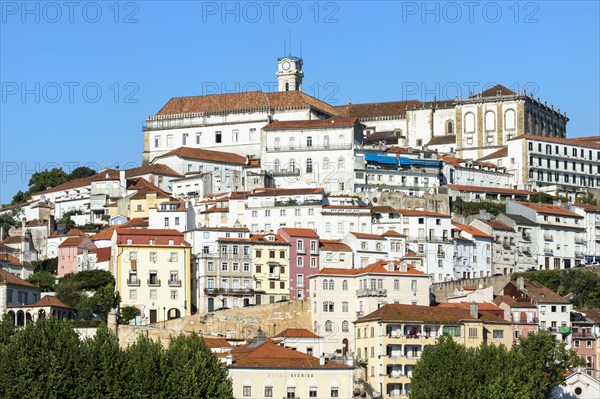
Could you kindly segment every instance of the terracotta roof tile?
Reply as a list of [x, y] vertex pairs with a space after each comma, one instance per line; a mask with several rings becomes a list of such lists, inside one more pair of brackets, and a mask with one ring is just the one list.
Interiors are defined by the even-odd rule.
[[324, 240], [322, 238], [319, 242], [319, 249], [322, 251], [337, 251], [352, 252], [352, 249], [346, 244], [340, 242], [336, 240]]
[[379, 240], [383, 240], [386, 238], [382, 235], [371, 234], [356, 232], [350, 232], [352, 235], [359, 239], [366, 239]]
[[294, 237], [303, 237], [316, 238], [318, 239], [319, 237], [315, 230], [307, 228], [290, 228], [286, 227], [284, 228], [280, 228], [279, 231], [283, 231], [287, 233], [289, 236]]
[[148, 174], [165, 175], [165, 176], [182, 177], [178, 173], [168, 166], [163, 164], [149, 164], [139, 167], [135, 168], [127, 169], [125, 174], [127, 178], [140, 176]]
[[472, 226], [468, 225], [461, 224], [453, 222], [452, 224], [458, 229], [472, 235], [472, 236], [476, 237], [492, 239], [493, 237]]
[[497, 220], [489, 220], [485, 221], [482, 221], [486, 224], [490, 226], [494, 230], [510, 231], [514, 232], [514, 229], [504, 223]]
[[584, 209], [585, 211], [592, 212], [600, 212], [600, 206], [593, 205], [589, 204], [579, 203], [574, 203], [573, 205], [580, 208]]
[[12, 255], [5, 253], [0, 253], [0, 262], [7, 262], [10, 264], [16, 265], [20, 265], [21, 263], [19, 259]]
[[535, 140], [545, 142], [557, 143], [562, 144], [576, 146], [587, 147], [596, 149], [600, 149], [600, 136], [589, 137], [584, 140], [576, 138], [570, 138], [548, 137], [526, 134], [511, 138], [509, 141], [522, 139]]
[[50, 295], [46, 295], [30, 306], [35, 307], [47, 307], [45, 306], [58, 307], [63, 308], [72, 309], [71, 307], [66, 305], [55, 296]]
[[223, 338], [202, 337], [202, 339], [206, 345], [210, 348], [228, 348], [233, 346], [224, 338]]
[[35, 287], [34, 285], [12, 274], [5, 270], [0, 268], [0, 284], [7, 284], [24, 286], [31, 287]]
[[562, 216], [566, 216], [580, 219], [584, 217], [574, 212], [569, 211], [560, 206], [556, 205], [548, 204], [534, 204], [530, 203], [518, 202], [518, 204], [534, 210], [539, 213], [544, 214], [548, 214]]
[[455, 144], [456, 142], [456, 135], [445, 135], [441, 136], [435, 136], [425, 145], [430, 146], [438, 145]]
[[405, 101], [384, 102], [376, 103], [369, 103], [345, 105], [336, 107], [337, 111], [341, 115], [363, 119], [373, 119], [385, 117], [393, 117], [403, 119], [406, 117], [406, 110], [421, 106], [421, 102], [417, 100], [409, 100]]
[[176, 156], [180, 158], [194, 159], [198, 160], [239, 165], [246, 165], [246, 158], [240, 155], [232, 153], [220, 151], [208, 150], [199, 148], [185, 147], [180, 147], [176, 149], [156, 157], [158, 159], [170, 156]]
[[483, 91], [480, 93], [471, 96], [470, 98], [473, 98], [481, 96], [482, 97], [495, 97], [499, 94], [504, 96], [505, 95], [515, 95], [516, 93], [511, 90], [500, 84], [498, 84], [493, 87]]
[[356, 322], [360, 322], [377, 320], [388, 321], [422, 322], [429, 323], [459, 324], [462, 321], [473, 321], [477, 320], [485, 322], [503, 324], [509, 324], [511, 323], [486, 312], [479, 313], [479, 317], [476, 319], [471, 316], [469, 310], [455, 307], [423, 306], [415, 305], [393, 304], [388, 304], [363, 317], [359, 318]]
[[508, 146], [503, 146], [502, 148], [490, 154], [479, 159], [478, 161], [482, 161], [494, 159], [507, 157], [508, 155]]

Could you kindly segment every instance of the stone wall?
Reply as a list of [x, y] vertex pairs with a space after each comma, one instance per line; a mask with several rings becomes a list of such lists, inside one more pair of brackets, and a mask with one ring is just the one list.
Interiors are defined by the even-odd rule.
[[493, 291], [496, 295], [510, 280], [511, 275], [503, 275], [501, 276], [496, 276], [479, 278], [458, 280], [451, 281], [432, 284], [431, 291], [433, 299], [439, 303], [447, 302], [447, 298], [454, 295], [454, 290], [463, 286], [474, 286], [478, 288], [485, 288], [493, 285]]
[[[180, 334], [188, 334], [194, 332], [200, 335], [220, 334], [232, 338], [250, 338], [255, 336], [256, 332], [260, 327], [269, 337], [276, 334], [287, 328], [311, 328], [311, 310], [310, 301], [295, 301], [233, 309], [204, 314], [198, 314], [155, 324], [151, 326], [142, 326], [120, 325], [116, 326], [116, 332], [121, 346], [127, 346], [134, 342], [139, 335], [143, 334], [152, 339], [159, 340], [164, 344], [168, 344], [171, 338]], [[114, 330], [115, 326], [109, 326]]]
[[422, 209], [428, 211], [444, 214], [450, 214], [448, 196], [444, 194], [428, 194], [422, 197], [415, 197], [396, 192], [381, 192], [375, 205], [382, 206], [390, 206], [397, 209]]

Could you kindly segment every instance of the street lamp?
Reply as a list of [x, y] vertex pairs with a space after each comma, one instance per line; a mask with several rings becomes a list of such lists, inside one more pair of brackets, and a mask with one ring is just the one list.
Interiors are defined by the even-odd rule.
[[166, 329], [166, 307], [163, 306], [163, 328]]

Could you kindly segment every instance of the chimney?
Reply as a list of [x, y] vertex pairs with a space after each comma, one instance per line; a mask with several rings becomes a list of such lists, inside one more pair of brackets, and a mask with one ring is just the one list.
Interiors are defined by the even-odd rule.
[[226, 357], [226, 365], [228, 366], [232, 365], [233, 361], [233, 357], [231, 353], [228, 353]]
[[349, 366], [353, 366], [354, 364], [353, 356], [352, 355], [348, 355], [346, 358], [346, 365]]
[[525, 290], [524, 289], [524, 279], [523, 277], [519, 277], [517, 280], [517, 288], [521, 291]]
[[119, 183], [122, 188], [126, 188], [126, 183], [125, 170], [119, 170]]
[[478, 319], [479, 314], [478, 309], [478, 305], [477, 303], [473, 301], [470, 305], [470, 316], [473, 318]]
[[321, 354], [319, 358], [320, 366], [324, 366], [325, 364], [325, 358], [324, 354]]

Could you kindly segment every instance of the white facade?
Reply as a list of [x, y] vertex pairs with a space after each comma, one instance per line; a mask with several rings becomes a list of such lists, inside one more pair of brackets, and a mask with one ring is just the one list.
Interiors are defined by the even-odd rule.
[[351, 352], [354, 347], [354, 335], [352, 325], [353, 321], [357, 318], [370, 313], [386, 303], [396, 303], [420, 305], [429, 305], [429, 293], [430, 287], [429, 276], [402, 265], [398, 262], [380, 262], [379, 266], [371, 265], [364, 269], [324, 269], [318, 273], [309, 277], [312, 307], [313, 332], [324, 337], [324, 344], [323, 349], [326, 354]]

